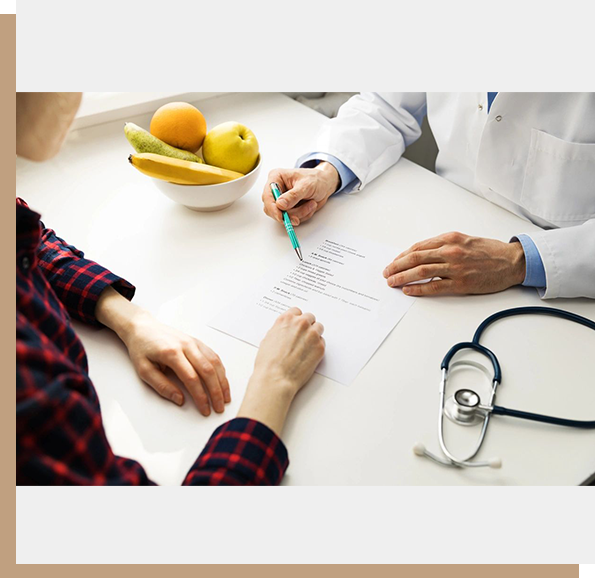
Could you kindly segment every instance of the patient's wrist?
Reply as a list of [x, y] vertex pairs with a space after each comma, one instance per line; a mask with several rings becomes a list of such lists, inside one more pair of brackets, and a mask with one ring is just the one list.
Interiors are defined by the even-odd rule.
[[266, 425], [280, 437], [291, 404], [295, 396], [296, 390], [290, 383], [283, 380], [276, 382], [272, 376], [261, 376], [254, 374], [250, 379], [246, 392], [237, 416], [256, 420]]
[[135, 325], [141, 317], [148, 315], [147, 312], [133, 304], [111, 287], [107, 286], [103, 291], [100, 296], [96, 305], [95, 313], [98, 321], [115, 332], [124, 342], [129, 334], [134, 330]]
[[273, 371], [262, 373], [255, 371], [249, 381], [247, 391], [251, 391], [254, 396], [260, 396], [265, 397], [274, 396], [284, 402], [291, 403], [296, 394], [299, 389], [289, 378], [284, 377]]

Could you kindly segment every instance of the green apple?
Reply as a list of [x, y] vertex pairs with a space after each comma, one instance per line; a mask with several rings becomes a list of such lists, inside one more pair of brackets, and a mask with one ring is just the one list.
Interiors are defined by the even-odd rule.
[[207, 164], [245, 174], [249, 173], [256, 165], [259, 155], [259, 144], [253, 132], [245, 126], [237, 122], [230, 121], [217, 125], [207, 133], [202, 146], [203, 158]]

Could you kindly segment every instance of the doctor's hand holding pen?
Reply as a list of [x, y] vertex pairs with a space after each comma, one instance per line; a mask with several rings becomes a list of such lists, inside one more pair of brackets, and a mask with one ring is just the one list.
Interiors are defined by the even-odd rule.
[[[282, 223], [283, 219], [282, 210], [287, 212], [294, 227], [309, 219], [326, 204], [329, 198], [340, 186], [340, 179], [337, 170], [329, 162], [321, 162], [315, 168], [301, 169], [275, 169], [270, 172], [263, 193], [264, 212], [270, 217]], [[271, 183], [277, 183], [284, 192], [276, 202], [271, 190]]]

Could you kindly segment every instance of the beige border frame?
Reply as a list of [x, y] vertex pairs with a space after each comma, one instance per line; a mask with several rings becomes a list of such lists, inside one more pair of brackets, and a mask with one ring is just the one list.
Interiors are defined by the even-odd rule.
[[[0, 174], [2, 178], [2, 189], [16, 188], [15, 149], [16, 118], [15, 111], [16, 67], [16, 14], [5, 15], [0, 17], [0, 77], [2, 81], [0, 108], [1, 143], [0, 156]], [[5, 394], [8, 399], [8, 385], [14, 377], [16, 384], [16, 358], [13, 353], [16, 347], [16, 338], [12, 325], [16, 308], [14, 292], [11, 283], [5, 282], [0, 285], [2, 304], [0, 322], [2, 329], [2, 339], [0, 345], [3, 373], [7, 377]], [[16, 413], [11, 404], [3, 403], [2, 410], [4, 414], [3, 425], [8, 434], [2, 436], [3, 473], [5, 478], [16, 480]], [[2, 237], [6, 247], [16, 248], [16, 223], [14, 215], [14, 203], [6, 190], [2, 202], [6, 210], [0, 211]], [[8, 562], [12, 565], [15, 559], [16, 545], [16, 536], [13, 525], [2, 541], [4, 551], [2, 556], [3, 566]], [[5, 513], [11, 510], [10, 504], [14, 504], [16, 517], [16, 501], [14, 490], [10, 487], [10, 497], [4, 495]], [[10, 521], [11, 516], [4, 516]]]

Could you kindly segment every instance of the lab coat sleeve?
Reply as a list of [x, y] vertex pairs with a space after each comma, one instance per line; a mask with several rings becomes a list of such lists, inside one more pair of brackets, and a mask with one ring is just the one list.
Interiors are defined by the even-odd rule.
[[542, 259], [546, 274], [546, 289], [537, 289], [543, 299], [564, 297], [568, 298], [581, 297], [595, 298], [595, 219], [591, 219], [581, 225], [577, 226], [527, 233], [538, 249]]
[[[322, 127], [311, 150], [333, 155], [346, 165], [357, 177], [354, 188], [358, 191], [398, 161], [406, 148], [421, 136], [421, 124], [426, 113], [426, 93], [362, 93], [353, 97], [340, 108], [337, 117], [329, 120]], [[297, 161], [298, 166], [302, 165], [301, 161], [312, 153]]]

